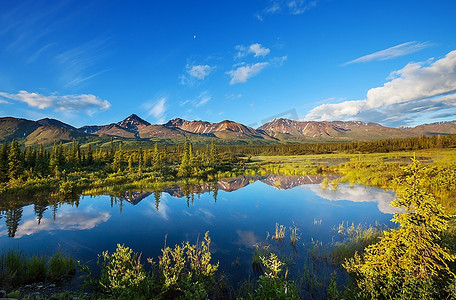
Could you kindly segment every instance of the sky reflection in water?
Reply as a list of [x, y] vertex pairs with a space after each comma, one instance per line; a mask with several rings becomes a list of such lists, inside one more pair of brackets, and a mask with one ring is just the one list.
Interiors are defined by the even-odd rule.
[[[60, 204], [53, 218], [53, 207], [47, 207], [38, 223], [35, 205], [29, 205], [14, 211], [3, 210], [0, 228], [0, 243], [3, 248], [15, 247], [26, 251], [48, 254], [60, 249], [78, 259], [93, 265], [97, 254], [105, 250], [113, 251], [119, 242], [143, 253], [143, 257], [157, 257], [166, 240], [168, 246], [188, 240], [195, 243], [208, 230], [212, 239], [211, 251], [215, 260], [220, 260], [223, 271], [241, 277], [251, 272], [251, 257], [253, 245], [265, 241], [268, 232], [273, 234], [276, 222], [290, 228], [294, 223], [298, 228], [301, 236], [300, 243], [309, 244], [312, 238], [328, 244], [335, 235], [333, 228], [344, 221], [368, 224], [378, 223], [391, 225], [390, 219], [395, 211], [389, 204], [395, 196], [390, 192], [356, 185], [352, 187], [342, 184], [335, 190], [320, 188], [321, 177], [313, 176], [291, 177], [276, 175], [270, 175], [261, 177], [241, 177], [222, 180], [216, 184], [204, 184], [198, 187], [199, 193], [187, 195], [189, 188], [172, 187], [162, 192], [125, 192], [123, 199], [106, 196], [82, 196], [78, 205]], [[233, 264], [237, 257], [238, 264]]]

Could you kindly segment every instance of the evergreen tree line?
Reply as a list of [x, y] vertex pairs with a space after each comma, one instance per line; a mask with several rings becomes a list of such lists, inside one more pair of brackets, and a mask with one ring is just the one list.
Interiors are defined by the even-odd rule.
[[171, 146], [154, 144], [154, 148], [144, 149], [140, 148], [123, 150], [121, 142], [115, 142], [112, 138], [109, 147], [99, 147], [95, 150], [90, 143], [83, 150], [78, 141], [74, 140], [70, 145], [66, 145], [54, 143], [52, 149], [46, 149], [41, 145], [37, 147], [29, 147], [21, 148], [17, 141], [3, 143], [0, 149], [0, 182], [6, 182], [19, 178], [57, 176], [63, 172], [86, 171], [94, 171], [140, 173], [144, 171], [159, 172], [179, 177], [203, 176], [217, 171], [229, 169], [229, 166], [239, 163], [239, 156], [274, 155], [295, 155], [341, 153], [383, 153], [388, 152], [440, 148], [456, 148], [456, 135], [442, 136], [438, 135], [401, 139], [392, 139], [376, 141], [293, 144], [269, 145], [257, 145], [215, 146], [214, 141], [209, 145], [203, 146], [195, 146], [187, 139], [183, 145]]
[[254, 156], [263, 155], [267, 156], [274, 155], [297, 155], [343, 153], [386, 153], [396, 151], [404, 151], [441, 148], [456, 148], [456, 135], [449, 135], [443, 136], [437, 135], [435, 136], [425, 136], [410, 138], [396, 139], [392, 139], [373, 141], [345, 142], [333, 142], [315, 143], [293, 144], [257, 145], [221, 146], [218, 148], [221, 153], [229, 153], [235, 156]]
[[213, 142], [205, 147], [195, 150], [191, 142], [186, 140], [183, 146], [171, 147], [155, 145], [153, 149], [135, 149], [123, 150], [121, 142], [116, 146], [112, 138], [109, 147], [93, 149], [90, 143], [83, 150], [77, 141], [73, 140], [70, 146], [55, 143], [50, 151], [42, 146], [36, 147], [29, 147], [21, 148], [15, 139], [10, 145], [7, 141], [0, 146], [0, 182], [6, 182], [20, 178], [58, 176], [68, 172], [85, 171], [91, 172], [102, 171], [110, 173], [123, 172], [132, 173], [153, 172], [164, 173], [180, 177], [198, 176], [215, 172], [235, 162], [235, 158], [218, 155], [216, 146]]
[[77, 170], [81, 168], [93, 165], [95, 155], [90, 145], [86, 151], [81, 151], [79, 143], [75, 139], [70, 147], [63, 147], [61, 142], [58, 146], [55, 142], [51, 151], [47, 150], [41, 144], [38, 148], [28, 147], [21, 149], [17, 141], [13, 140], [11, 145], [6, 142], [0, 147], [0, 182], [5, 182], [25, 177], [30, 177], [34, 176], [43, 177], [49, 175], [53, 175], [65, 170]]

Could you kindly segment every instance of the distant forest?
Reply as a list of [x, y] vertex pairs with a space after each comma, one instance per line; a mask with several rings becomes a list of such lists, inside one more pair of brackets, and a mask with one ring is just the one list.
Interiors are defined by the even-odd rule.
[[132, 172], [153, 171], [181, 178], [190, 177], [203, 177], [216, 172], [228, 169], [230, 165], [244, 163], [250, 156], [278, 156], [342, 153], [384, 153], [396, 151], [404, 151], [441, 148], [456, 148], [456, 136], [452, 135], [442, 136], [437, 136], [358, 142], [320, 143], [269, 145], [238, 145], [234, 146], [220, 145], [216, 146], [213, 141], [210, 145], [194, 145], [188, 140], [182, 145], [155, 144], [153, 148], [122, 149], [122, 140], [111, 139], [108, 147], [99, 147], [94, 149], [91, 144], [81, 145], [75, 139], [69, 146], [55, 143], [51, 149], [44, 148], [42, 144], [36, 147], [21, 147], [17, 141], [2, 144], [0, 150], [0, 182], [7, 182], [12, 179], [35, 177], [43, 177], [78, 171], [85, 171], [92, 172], [102, 170], [109, 173], [124, 171]]

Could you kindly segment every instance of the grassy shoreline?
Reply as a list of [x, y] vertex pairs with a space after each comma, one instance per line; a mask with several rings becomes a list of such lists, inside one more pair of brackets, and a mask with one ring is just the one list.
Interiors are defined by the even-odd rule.
[[[235, 166], [230, 170], [205, 177], [214, 182], [218, 179], [243, 175], [253, 175], [278, 174], [300, 176], [319, 174], [329, 178], [331, 174], [339, 177], [331, 182], [327, 181], [323, 183], [337, 188], [338, 183], [360, 184], [398, 191], [405, 189], [401, 182], [407, 176], [403, 168], [411, 163], [410, 157], [416, 157], [421, 163], [421, 174], [426, 177], [422, 186], [443, 206], [448, 214], [453, 215], [456, 210], [456, 150], [452, 149], [441, 150], [440, 149], [409, 152], [401, 152], [366, 154], [345, 154], [347, 153], [291, 156], [258, 156], [243, 158], [244, 162]], [[152, 172], [145, 172], [138, 174], [130, 174], [126, 171], [108, 174], [104, 179], [97, 179], [89, 174], [78, 173], [68, 174], [65, 181], [51, 178], [42, 178], [44, 188], [48, 186], [49, 179], [53, 184], [51, 189], [56, 198], [79, 198], [80, 193], [88, 195], [118, 192], [125, 189], [152, 189], [157, 191], [176, 184], [199, 184], [205, 181], [201, 178], [166, 180]], [[378, 241], [383, 232], [372, 228], [360, 228], [345, 226], [341, 231], [352, 231], [342, 241], [329, 245], [313, 244], [309, 252], [316, 259], [338, 264], [353, 256], [356, 250], [359, 254], [368, 246]], [[280, 270], [280, 257], [266, 256], [272, 253], [266, 252], [255, 259], [261, 270], [270, 272], [248, 284], [245, 293], [236, 297], [240, 299], [253, 299], [259, 295], [267, 295], [271, 292], [280, 292], [283, 285], [287, 286], [294, 298], [299, 296], [299, 288], [297, 281], [292, 281]], [[456, 223], [452, 217], [449, 223], [449, 228], [440, 235], [442, 245], [452, 253], [456, 253]], [[336, 277], [325, 282], [329, 285], [324, 287], [326, 296], [345, 294], [354, 289], [349, 280], [344, 287], [338, 286]], [[77, 297], [91, 299], [125, 296], [123, 292], [115, 295], [106, 290], [100, 294], [93, 294]], [[34, 257], [26, 260], [25, 265], [30, 261], [34, 261], [41, 273], [49, 263], [45, 259]], [[35, 182], [31, 181], [29, 186], [10, 190], [14, 192], [18, 189], [25, 194], [34, 190]], [[313, 271], [310, 268], [304, 277], [308, 284], [316, 283]], [[137, 290], [133, 288], [130, 295], [142, 297], [153, 291], [141, 292], [146, 294], [136, 294]], [[147, 280], [158, 280], [163, 289], [162, 279], [151, 277]], [[456, 264], [449, 262], [450, 270], [456, 270]], [[207, 285], [200, 292], [207, 296]], [[210, 297], [214, 299], [217, 292], [211, 291]], [[37, 189], [46, 192], [49, 188]], [[183, 286], [187, 286], [189, 282], [182, 282]], [[69, 297], [68, 293], [61, 298]], [[217, 282], [222, 285], [227, 283]], [[109, 261], [107, 254], [105, 258]]]

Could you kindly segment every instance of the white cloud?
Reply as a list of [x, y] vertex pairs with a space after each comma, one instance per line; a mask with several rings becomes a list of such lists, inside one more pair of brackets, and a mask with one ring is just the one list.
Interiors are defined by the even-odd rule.
[[348, 117], [355, 116], [360, 113], [361, 110], [365, 108], [366, 104], [366, 100], [354, 100], [352, 101], [347, 101], [339, 103], [331, 104], [322, 104], [311, 110], [305, 118], [307, 120], [335, 120], [342, 119]]
[[288, 58], [287, 56], [284, 56], [280, 57], [275, 57], [270, 60], [270, 63], [273, 65], [278, 66], [282, 66], [284, 63]]
[[270, 53], [270, 49], [263, 47], [261, 44], [257, 43], [256, 43], [249, 46], [249, 52], [254, 53], [254, 57], [258, 57], [261, 56], [263, 57], [269, 54]]
[[65, 86], [76, 86], [110, 70], [107, 69], [100, 70], [97, 66], [103, 58], [105, 58], [110, 52], [106, 50], [110, 44], [110, 38], [97, 38], [79, 46], [65, 51], [55, 56], [55, 60], [62, 70], [62, 74], [61, 79], [65, 82]]
[[241, 45], [237, 45], [236, 44], [235, 49], [239, 51], [238, 52], [235, 57], [238, 58], [240, 58], [248, 55], [249, 51], [248, 52], [248, 47]]
[[178, 105], [183, 106], [190, 102], [190, 100], [186, 99], [188, 100], [185, 100], [179, 103], [181, 104]]
[[260, 63], [254, 63], [256, 64], [242, 66], [228, 72], [226, 73], [230, 75], [231, 78], [230, 83], [230, 84], [243, 83], [247, 81], [250, 78], [256, 75], [269, 65], [269, 63], [267, 62], [262, 62]]
[[[193, 106], [197, 108], [206, 104], [213, 99], [209, 91], [203, 91], [196, 97], [192, 99], [188, 99], [180, 103], [180, 106], [184, 106], [190, 103]], [[187, 109], [185, 114], [189, 114], [193, 112], [193, 110], [191, 109]], [[179, 116], [182, 117], [184, 116]]]
[[[247, 81], [250, 78], [256, 75], [268, 66], [282, 66], [285, 61], [287, 60], [287, 56], [283, 56], [281, 57], [275, 57], [271, 58], [267, 61], [260, 62], [252, 64], [248, 64], [244, 61], [236, 63], [232, 66], [232, 70], [225, 73], [231, 76], [230, 84], [242, 83]], [[262, 58], [266, 56], [270, 53], [270, 49], [265, 47], [258, 43], [254, 43], [247, 47], [242, 45], [235, 46], [235, 48], [238, 52], [235, 57], [235, 59], [242, 58], [250, 54], [253, 54], [253, 56], [258, 58]]]
[[296, 0], [295, 0], [291, 1], [288, 1], [287, 5], [288, 7], [289, 12], [293, 15], [296, 15], [301, 14], [307, 11], [312, 8], [316, 7], [317, 1]]
[[11, 103], [5, 100], [1, 99], [0, 99], [0, 104], [9, 104]]
[[241, 97], [244, 95], [240, 94], [228, 94], [224, 96], [226, 97], [226, 99], [230, 101], [237, 99], [243, 98]]
[[208, 65], [195, 65], [191, 66], [187, 65], [187, 73], [192, 77], [202, 80], [209, 75], [213, 68]]
[[239, 45], [235, 46], [235, 49], [239, 51], [236, 55], [236, 58], [239, 58], [244, 57], [250, 54], [253, 54], [255, 58], [256, 57], [262, 57], [266, 56], [270, 53], [270, 49], [265, 47], [258, 43], [254, 43], [247, 47], [243, 45]]
[[449, 53], [444, 57], [434, 62], [416, 63], [410, 63], [400, 70], [392, 72], [389, 77], [390, 81], [386, 82], [383, 86], [370, 89], [367, 93], [367, 98], [362, 100], [349, 101], [333, 104], [323, 104], [312, 109], [306, 117], [307, 120], [364, 119], [375, 117], [377, 121], [386, 124], [398, 124], [406, 120], [410, 121], [419, 113], [456, 108], [456, 50]]
[[196, 107], [200, 107], [200, 106], [204, 105], [212, 99], [212, 98], [208, 93], [207, 91], [203, 92], [202, 92], [198, 97], [197, 101], [195, 105]]
[[144, 104], [144, 106], [148, 111], [148, 115], [146, 116], [152, 116], [156, 118], [158, 123], [162, 123], [166, 120], [164, 120], [166, 109], [166, 105], [165, 105], [167, 100], [166, 97], [164, 97], [160, 99], [153, 103], [148, 103]]
[[192, 86], [196, 83], [197, 80], [203, 80], [216, 68], [207, 64], [203, 65], [188, 64], [186, 66], [186, 70], [184, 71], [188, 74], [184, 74], [179, 77], [181, 84], [185, 85]]
[[355, 63], [361, 63], [373, 61], [382, 61], [387, 60], [417, 52], [426, 48], [432, 46], [432, 44], [428, 42], [422, 42], [412, 41], [404, 43], [370, 54], [363, 56], [345, 63], [342, 65], [347, 65]]
[[15, 94], [0, 92], [0, 96], [6, 99], [18, 101], [26, 103], [30, 106], [40, 109], [52, 108], [56, 111], [63, 112], [69, 111], [76, 112], [85, 112], [90, 114], [97, 110], [108, 110], [112, 105], [107, 101], [101, 99], [94, 95], [89, 94], [71, 95], [65, 95], [61, 96], [57, 95], [52, 95], [48, 96], [36, 93], [30, 93], [26, 91], [19, 91], [19, 93]]
[[311, 9], [316, 7], [318, 0], [270, 0], [269, 5], [264, 8], [261, 12], [254, 14], [262, 22], [264, 15], [271, 15], [280, 13], [284, 13], [292, 15], [297, 15], [302, 14]]

